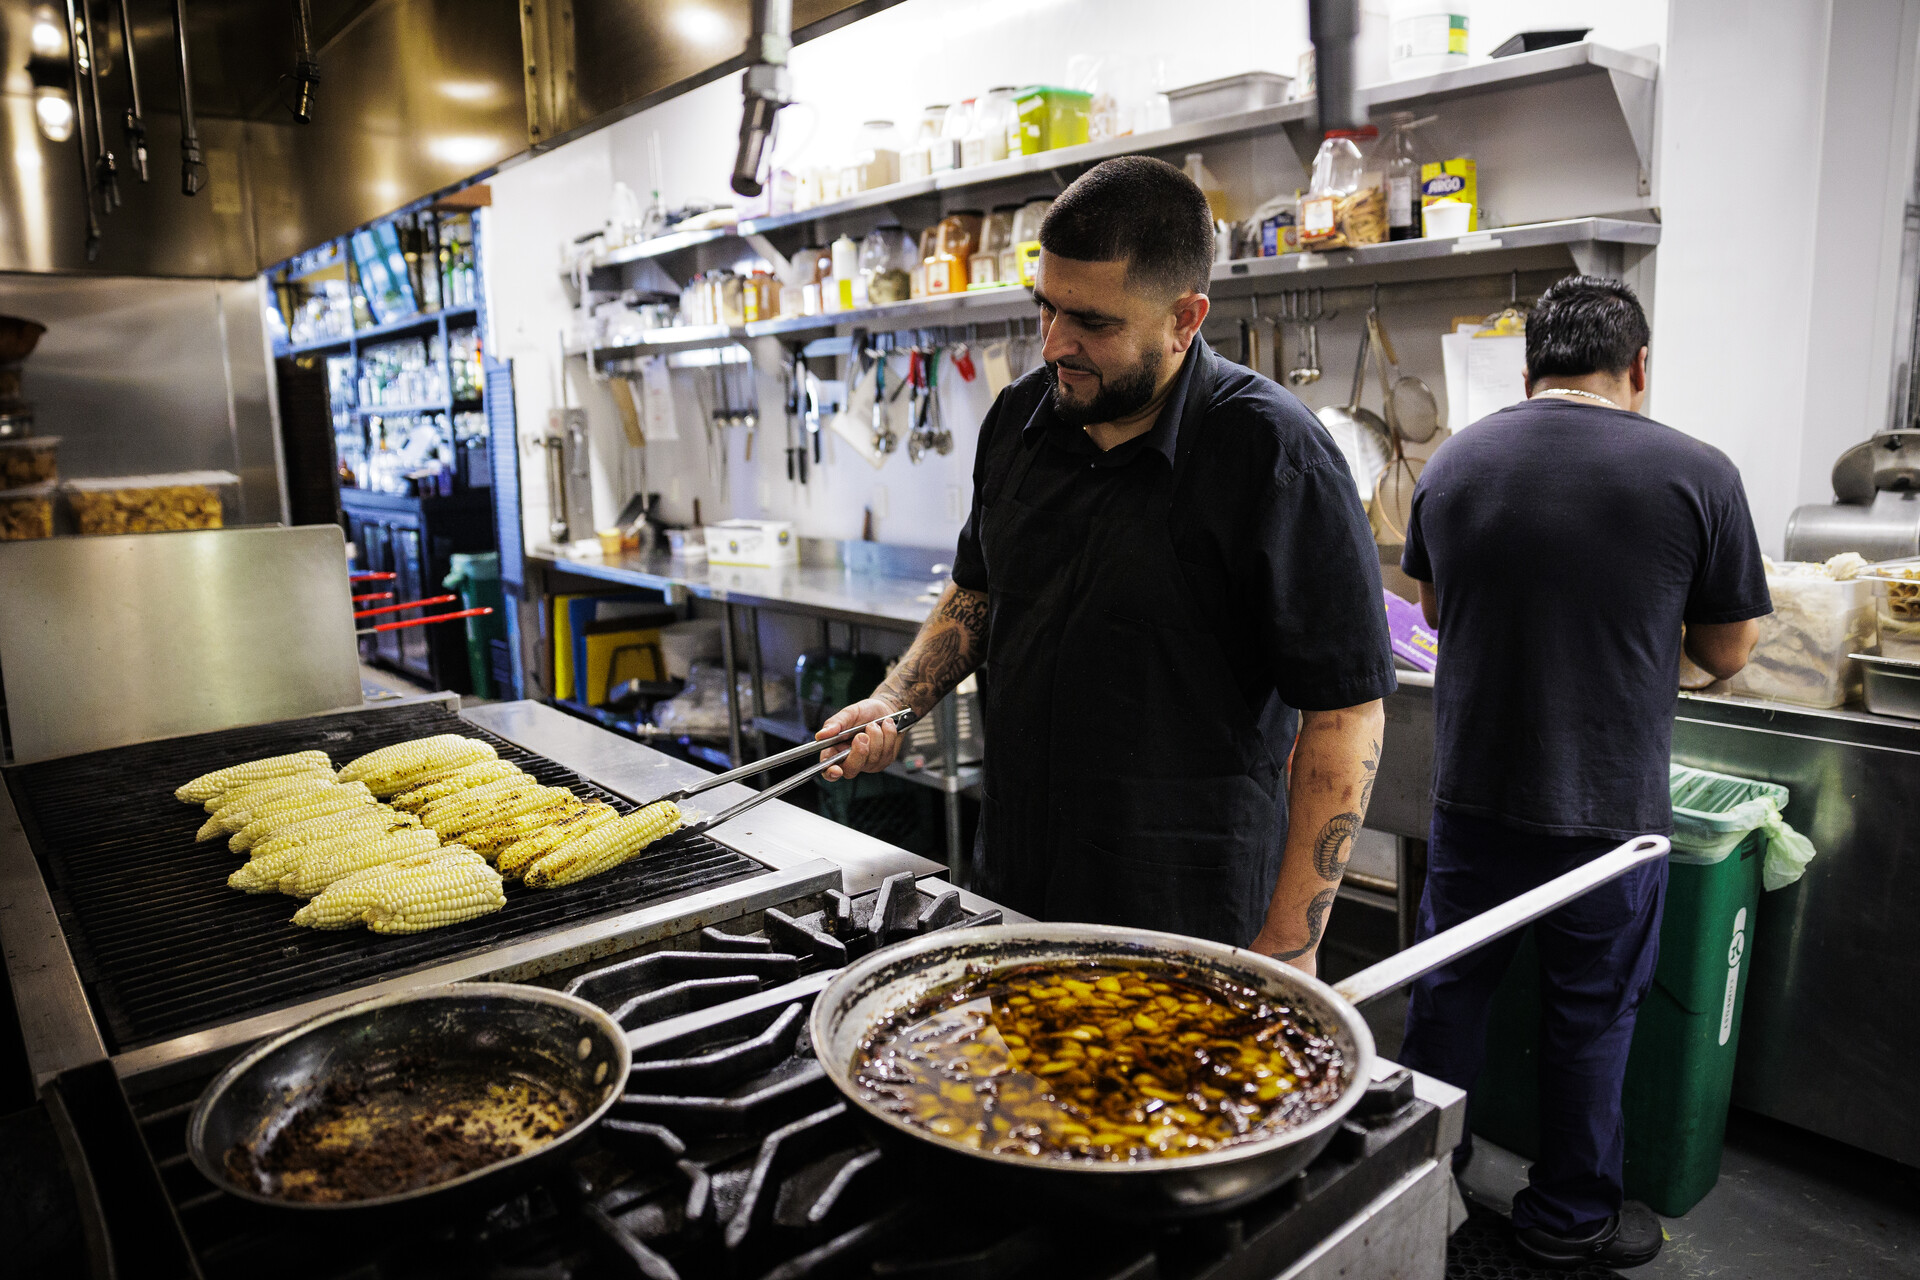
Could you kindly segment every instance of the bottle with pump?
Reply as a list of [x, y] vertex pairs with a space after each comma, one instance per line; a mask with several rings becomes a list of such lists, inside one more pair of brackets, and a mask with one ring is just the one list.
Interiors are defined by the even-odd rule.
[[1385, 193], [1389, 240], [1399, 241], [1419, 238], [1422, 234], [1420, 214], [1420, 166], [1413, 149], [1413, 131], [1433, 121], [1435, 116], [1419, 118], [1411, 111], [1391, 112], [1389, 130], [1374, 150], [1370, 159], [1370, 168], [1379, 171]]

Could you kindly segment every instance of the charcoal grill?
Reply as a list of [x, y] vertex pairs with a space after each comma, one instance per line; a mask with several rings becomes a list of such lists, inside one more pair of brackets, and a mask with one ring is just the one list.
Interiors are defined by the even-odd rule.
[[[704, 837], [670, 837], [643, 856], [605, 875], [556, 890], [508, 889], [508, 905], [498, 913], [451, 928], [406, 936], [293, 929], [288, 922], [294, 903], [278, 895], [241, 895], [224, 884], [236, 860], [222, 842], [195, 843], [202, 812], [172, 799], [173, 788], [199, 773], [269, 755], [318, 747], [340, 763], [378, 747], [439, 732], [480, 738], [544, 783], [631, 810], [634, 799], [461, 715], [447, 700], [427, 700], [175, 738], [22, 765], [5, 771], [0, 804], [0, 921], [37, 1079], [99, 1056], [111, 1056], [123, 1076], [237, 1047], [339, 1003], [429, 982], [487, 977], [517, 979], [642, 944], [688, 915], [714, 922], [840, 886], [839, 868], [821, 859], [748, 851]], [[525, 704], [507, 704], [508, 721], [540, 726], [559, 713]]]

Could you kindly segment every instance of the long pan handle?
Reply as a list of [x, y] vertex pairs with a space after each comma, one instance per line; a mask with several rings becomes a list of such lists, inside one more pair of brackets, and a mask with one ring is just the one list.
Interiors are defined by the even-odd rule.
[[777, 768], [806, 759], [820, 751], [847, 743], [862, 732], [891, 720], [897, 728], [904, 731], [918, 718], [909, 708], [898, 711], [843, 731], [829, 739], [811, 741], [729, 771], [709, 777], [694, 785], [662, 796], [652, 803], [664, 800], [677, 802], [733, 782], [740, 781]]
[[1512, 932], [1564, 905], [1601, 884], [1666, 855], [1671, 845], [1666, 837], [1643, 835], [1588, 863], [1390, 957], [1334, 985], [1335, 992], [1356, 1005], [1395, 990], [1505, 934]]
[[728, 809], [699, 821], [681, 830], [685, 834], [700, 834], [726, 823], [767, 801], [778, 797], [821, 774], [826, 770], [844, 761], [850, 753], [850, 749], [841, 752], [779, 783], [758, 792]]
[[362, 636], [382, 632], [490, 614], [494, 611], [491, 606], [445, 613], [422, 618], [377, 624], [373, 626], [357, 629], [355, 635]]

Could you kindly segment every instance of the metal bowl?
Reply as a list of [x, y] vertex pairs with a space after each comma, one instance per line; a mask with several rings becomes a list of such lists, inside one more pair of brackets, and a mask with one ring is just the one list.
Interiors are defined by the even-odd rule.
[[[501, 1199], [510, 1187], [538, 1176], [595, 1126], [618, 1098], [632, 1063], [624, 1032], [600, 1009], [582, 1000], [543, 988], [504, 983], [459, 983], [377, 998], [317, 1017], [259, 1045], [232, 1063], [201, 1095], [190, 1120], [187, 1145], [193, 1164], [213, 1185], [241, 1199], [273, 1209], [324, 1217], [404, 1208], [411, 1211], [431, 1198], [435, 1207]], [[260, 1151], [294, 1116], [323, 1096], [330, 1081], [351, 1075], [366, 1075], [406, 1058], [426, 1058], [442, 1069], [497, 1071], [504, 1076], [521, 1076], [592, 1101], [570, 1128], [544, 1145], [446, 1181], [385, 1196], [336, 1203], [287, 1200], [235, 1181], [226, 1168], [226, 1154], [239, 1143]]]
[[10, 316], [0, 316], [0, 364], [11, 364], [23, 361], [32, 353], [41, 337], [46, 331], [45, 326], [33, 320]]
[[[1324, 983], [1276, 960], [1238, 948], [1166, 933], [1092, 925], [1029, 923], [936, 932], [874, 953], [841, 971], [814, 999], [809, 1026], [814, 1051], [827, 1074], [885, 1145], [912, 1158], [934, 1162], [963, 1177], [991, 1176], [1028, 1195], [1075, 1202], [1110, 1216], [1175, 1216], [1220, 1210], [1253, 1199], [1299, 1173], [1325, 1148], [1372, 1078], [1376, 1054], [1371, 1032], [1356, 1010]], [[1345, 1064], [1339, 1099], [1302, 1124], [1260, 1138], [1196, 1156], [1118, 1163], [1037, 1158], [976, 1150], [926, 1134], [880, 1108], [852, 1080], [857, 1051], [880, 1024], [973, 974], [1023, 963], [1084, 963], [1157, 961], [1204, 972], [1260, 991], [1319, 1026], [1339, 1047]]]

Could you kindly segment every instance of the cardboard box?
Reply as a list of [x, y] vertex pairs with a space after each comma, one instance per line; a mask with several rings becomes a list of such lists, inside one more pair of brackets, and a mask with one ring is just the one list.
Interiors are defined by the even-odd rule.
[[711, 565], [755, 568], [773, 568], [798, 564], [798, 543], [791, 522], [737, 519], [707, 525], [705, 529], [708, 560]]

